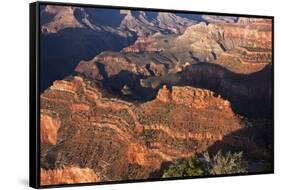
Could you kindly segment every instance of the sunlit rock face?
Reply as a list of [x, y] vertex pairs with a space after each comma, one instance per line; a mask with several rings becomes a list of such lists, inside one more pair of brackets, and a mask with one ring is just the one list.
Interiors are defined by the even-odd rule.
[[231, 110], [230, 103], [229, 101], [225, 100], [223, 100], [220, 96], [216, 97], [212, 91], [188, 87], [172, 87], [171, 93], [166, 86], [163, 86], [163, 88], [159, 90], [157, 97], [158, 100], [165, 102], [172, 102], [176, 104], [180, 104], [188, 106], [188, 107], [198, 109], [203, 108], [208, 109], [206, 108], [211, 107], [223, 110]]
[[41, 135], [40, 137], [41, 143], [45, 143], [56, 144], [57, 138], [57, 133], [59, 129], [61, 124], [60, 119], [55, 116], [51, 116], [46, 113], [45, 115], [44, 110], [42, 110], [40, 117]]
[[41, 185], [60, 185], [67, 184], [82, 183], [86, 183], [99, 182], [99, 177], [96, 175], [94, 171], [88, 168], [70, 167], [63, 167], [65, 168], [50, 170], [52, 169], [48, 170], [41, 169], [40, 177], [41, 179]]
[[[52, 111], [53, 116], [43, 117], [44, 122], [48, 122], [49, 126], [53, 126], [55, 117], [60, 118], [60, 125], [53, 139], [41, 142], [42, 146], [41, 154], [42, 180], [44, 184], [59, 183], [73, 183], [79, 181], [102, 180], [140, 179], [149, 177], [150, 173], [160, 170], [163, 162], [171, 161], [179, 157], [188, 157], [194, 153], [206, 150], [208, 146], [217, 141], [222, 140], [224, 136], [242, 127], [240, 119], [233, 112], [229, 102], [215, 95], [212, 91], [186, 87], [173, 87], [171, 91], [164, 86], [159, 92], [156, 99], [137, 106], [131, 103], [115, 99], [105, 98], [96, 85], [80, 77], [75, 77], [64, 81], [57, 81], [41, 95], [41, 109], [47, 112]], [[41, 130], [43, 137], [47, 131]]]

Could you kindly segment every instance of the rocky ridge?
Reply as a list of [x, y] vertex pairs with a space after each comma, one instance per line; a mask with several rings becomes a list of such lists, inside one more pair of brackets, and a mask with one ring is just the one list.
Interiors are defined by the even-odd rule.
[[214, 63], [221, 65], [233, 72], [238, 73], [248, 74], [253, 72], [254, 71], [256, 72], [262, 70], [267, 65], [272, 62], [272, 53], [271, 49], [265, 48], [256, 48], [236, 47], [238, 48], [234, 48], [222, 53]]
[[[86, 8], [71, 6], [60, 6], [48, 5], [41, 9], [41, 14], [47, 15], [47, 17], [52, 18], [43, 23], [41, 29], [43, 33], [56, 33], [63, 29], [70, 28], [88, 28], [95, 31], [104, 31], [116, 33], [123, 36], [130, 36], [134, 33], [139, 36], [148, 36], [155, 33], [159, 32], [166, 33], [175, 33], [177, 34], [183, 32], [185, 28], [191, 25], [196, 23], [197, 21], [186, 18], [180, 17], [172, 13], [160, 12], [159, 13], [155, 12], [133, 11], [127, 10], [112, 10], [105, 12], [101, 9], [97, 8]], [[98, 17], [105, 17], [106, 19], [108, 13], [110, 13], [115, 17], [111, 18], [115, 21], [107, 25], [101, 21], [103, 19], [98, 19], [95, 12], [99, 13]]]
[[159, 90], [157, 95], [157, 99], [163, 102], [169, 102], [177, 104], [181, 104], [190, 107], [188, 108], [201, 109], [208, 109], [209, 107], [226, 111], [230, 111], [231, 113], [231, 109], [230, 102], [226, 100], [223, 100], [219, 94], [216, 98], [213, 92], [209, 90], [201, 89], [190, 87], [181, 87], [173, 86], [171, 92], [170, 92], [166, 85], [164, 85], [162, 89]]
[[[156, 34], [148, 37], [139, 37], [134, 44], [123, 49], [120, 53], [112, 52], [104, 52], [88, 62], [83, 61], [77, 66], [76, 71], [89, 76], [88, 72], [98, 72], [95, 65], [101, 63], [105, 67], [104, 71], [108, 76], [113, 75], [125, 69], [137, 75], [150, 76], [162, 76], [169, 73], [174, 73], [183, 71], [186, 66], [200, 62], [210, 62], [218, 64], [236, 73], [246, 73], [248, 74], [259, 71], [267, 65], [271, 63], [271, 24], [265, 19], [258, 19], [252, 20], [245, 28], [245, 21], [240, 20], [236, 23], [227, 23], [207, 24], [203, 22], [188, 27], [182, 35], [174, 36], [164, 36], [160, 34]], [[98, 79], [94, 76], [100, 74], [98, 73], [89, 77]], [[155, 68], [158, 72], [154, 72]], [[151, 66], [152, 70], [149, 70]]]

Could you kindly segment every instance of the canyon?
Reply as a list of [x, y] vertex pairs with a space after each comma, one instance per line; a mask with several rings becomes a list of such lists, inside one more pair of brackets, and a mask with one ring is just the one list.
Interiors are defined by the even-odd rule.
[[152, 35], [157, 33], [174, 34], [180, 34], [187, 27], [197, 23], [199, 21], [192, 19], [192, 15], [188, 15], [181, 17], [171, 13], [159, 12], [130, 11], [115, 9], [106, 9], [79, 7], [70, 7], [49, 5], [43, 6], [40, 7], [40, 19], [41, 27], [40, 40], [41, 48], [40, 61], [42, 64], [42, 70], [47, 71], [42, 73], [40, 91], [42, 92], [50, 86], [54, 80], [58, 80], [66, 77], [72, 74], [77, 64], [82, 60], [89, 60], [104, 51], [119, 51], [133, 44], [138, 37], [143, 37]]
[[41, 66], [40, 113], [40, 163], [41, 185], [49, 185], [150, 179], [159, 179], [169, 164], [175, 160], [189, 158], [194, 155], [209, 151], [211, 156], [220, 151], [242, 151], [252, 167], [252, 172], [262, 172], [262, 167], [254, 168], [257, 164], [264, 166], [263, 159], [256, 159], [261, 151], [272, 152], [273, 106], [273, 83], [272, 20], [268, 18], [254, 18], [231, 16], [223, 16], [129, 10], [55, 6], [41, 6], [41, 47], [40, 62]]

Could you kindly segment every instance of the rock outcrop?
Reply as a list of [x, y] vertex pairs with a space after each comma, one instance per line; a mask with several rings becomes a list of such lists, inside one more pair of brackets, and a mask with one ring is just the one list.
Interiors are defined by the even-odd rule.
[[112, 77], [119, 74], [122, 70], [123, 71], [129, 72], [135, 74], [140, 74], [145, 76], [150, 75], [148, 70], [146, 68], [139, 65], [133, 60], [129, 59], [121, 54], [111, 52], [109, 53], [103, 53], [97, 56], [93, 59], [89, 61], [81, 61], [76, 68], [75, 71], [83, 74], [90, 78], [100, 80]]
[[207, 15], [202, 15], [202, 19], [208, 22], [209, 23], [218, 23], [222, 24], [231, 23], [235, 23], [238, 19], [238, 17], [229, 16], [225, 16], [221, 17], [223, 16]]
[[[175, 15], [177, 14], [163, 12], [155, 13], [147, 13], [143, 11], [117, 10], [109, 10], [105, 11], [98, 8], [90, 8], [71, 6], [62, 6], [48, 5], [41, 9], [42, 20], [42, 24], [41, 31], [46, 34], [51, 33], [56, 33], [62, 30], [69, 28], [87, 28], [94, 31], [100, 31], [113, 32], [120, 35], [125, 36], [136, 34], [138, 36], [148, 36], [158, 32], [167, 33], [173, 33], [178, 34], [183, 32], [185, 28], [198, 22], [197, 21], [182, 17]], [[112, 21], [108, 23], [102, 22], [103, 20], [96, 17], [104, 17], [109, 16], [106, 14], [112, 14]]]
[[[229, 25], [223, 26], [224, 34], [223, 32], [224, 42], [224, 46], [228, 49], [230, 49], [239, 46], [245, 47], [264, 48], [271, 48], [272, 42], [272, 24], [270, 19], [259, 19], [259, 20], [255, 22], [251, 22], [248, 24], [239, 24], [240, 22], [239, 23], [238, 21], [238, 25]], [[260, 22], [265, 24], [259, 24]]]
[[84, 183], [89, 183], [98, 182], [100, 178], [96, 175], [94, 171], [88, 168], [70, 167], [63, 167], [65, 168], [50, 170], [52, 169], [48, 170], [41, 169], [40, 177], [41, 179], [41, 185], [67, 184]]
[[181, 104], [189, 107], [190, 108], [200, 109], [204, 108], [205, 109], [209, 107], [216, 108], [220, 110], [229, 111], [231, 110], [230, 102], [226, 100], [223, 100], [220, 95], [216, 97], [212, 91], [208, 90], [189, 87], [172, 87], [171, 93], [167, 88], [165, 84], [162, 89], [159, 90], [157, 97], [158, 100], [165, 102], [171, 102], [177, 104]]
[[254, 48], [238, 47], [229, 50], [221, 54], [214, 63], [221, 65], [231, 71], [236, 73], [240, 73], [247, 74], [255, 72], [262, 70], [265, 66], [272, 62], [272, 53], [271, 49], [263, 48]]
[[141, 36], [135, 41], [133, 45], [127, 47], [122, 50], [124, 52], [133, 52], [137, 53], [146, 51], [153, 52], [159, 52], [164, 50], [164, 48], [162, 47], [153, 47], [153, 44], [156, 43], [157, 39], [154, 35], [152, 35], [147, 37]]
[[57, 141], [57, 133], [61, 125], [60, 119], [56, 116], [53, 114], [49, 115], [47, 111], [47, 114], [46, 111], [42, 110], [40, 114], [40, 127], [41, 125], [40, 134], [41, 143], [44, 143], [51, 144], [55, 145]]
[[197, 21], [186, 18], [181, 17], [176, 15], [176, 14], [164, 12], [152, 13], [154, 12], [136, 11], [122, 10], [122, 13], [126, 15], [122, 21], [120, 25], [120, 28], [124, 30], [129, 30], [135, 32], [140, 36], [148, 36], [154, 34], [158, 32], [165, 33], [173, 33], [178, 34], [183, 32], [185, 28], [196, 23], [197, 23]]
[[[272, 49], [271, 45], [272, 33], [272, 24], [270, 19], [253, 19], [247, 22], [241, 19], [236, 23], [222, 23], [208, 24], [202, 23], [189, 27], [183, 34], [178, 37], [179, 44], [189, 41], [193, 44], [190, 49], [198, 47], [194, 52], [198, 53], [202, 52], [202, 53], [195, 57], [207, 57], [210, 61], [215, 60], [223, 51], [238, 47], [242, 47], [259, 49]], [[208, 51], [210, 55], [204, 53], [204, 55], [202, 51]], [[212, 53], [215, 57], [211, 57]]]
[[74, 14], [75, 8], [68, 6], [57, 6], [47, 5], [44, 10], [44, 14], [49, 16], [49, 17], [53, 16], [53, 21], [42, 25], [41, 29], [43, 33], [55, 33], [66, 28], [81, 28], [83, 25], [76, 19]]

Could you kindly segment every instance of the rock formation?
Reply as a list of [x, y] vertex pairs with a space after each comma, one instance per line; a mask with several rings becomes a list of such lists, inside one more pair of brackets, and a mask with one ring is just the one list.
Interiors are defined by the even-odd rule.
[[265, 66], [272, 62], [272, 53], [271, 49], [263, 48], [238, 47], [229, 50], [221, 54], [214, 63], [221, 65], [226, 68], [233, 72], [247, 74], [255, 72], [262, 70]]
[[[41, 130], [41, 176], [42, 184], [53, 184], [78, 182], [135, 179], [148, 178], [151, 173], [160, 170], [161, 163], [178, 158], [185, 158], [197, 152], [205, 151], [213, 142], [222, 140], [225, 135], [241, 128], [241, 121], [232, 111], [228, 102], [216, 96], [210, 91], [187, 87], [173, 87], [171, 92], [165, 87], [160, 90], [156, 99], [137, 106], [131, 103], [115, 99], [105, 98], [95, 83], [79, 77], [74, 77], [68, 80], [57, 81], [41, 95], [42, 121], [49, 125], [51, 131]], [[45, 132], [50, 132], [47, 138]], [[47, 128], [44, 124], [40, 128]], [[56, 124], [61, 127], [52, 127]]]
[[52, 114], [52, 116], [51, 116], [47, 113], [49, 112], [45, 113], [47, 111], [42, 110], [40, 114], [40, 124], [41, 128], [40, 137], [41, 143], [52, 144], [56, 144], [57, 138], [57, 133], [59, 129], [61, 124], [60, 121], [57, 117]]
[[135, 52], [135, 53], [147, 51], [154, 52], [159, 52], [164, 50], [164, 48], [158, 47], [153, 47], [153, 45], [157, 40], [157, 35], [152, 35], [147, 37], [141, 36], [135, 41], [133, 45], [130, 46], [123, 49], [122, 51], [125, 52]]
[[208, 22], [209, 23], [219, 23], [223, 24], [230, 23], [235, 23], [238, 19], [238, 17], [227, 16], [223, 16], [222, 18], [222, 16], [208, 15], [202, 15], [202, 19]]
[[226, 100], [223, 100], [219, 95], [216, 97], [213, 92], [208, 90], [189, 87], [172, 87], [171, 93], [170, 91], [169, 91], [165, 85], [164, 85], [162, 89], [159, 90], [157, 97], [157, 99], [163, 102], [171, 102], [177, 104], [181, 104], [189, 107], [190, 108], [199, 109], [203, 109], [201, 108], [207, 109], [211, 107], [226, 111], [230, 111], [231, 109], [230, 102]]
[[[111, 10], [105, 11], [101, 9], [97, 8], [90, 8], [70, 6], [63, 6], [47, 5], [41, 10], [41, 14], [49, 19], [44, 19], [42, 25], [41, 29], [43, 33], [56, 33], [61, 30], [69, 28], [88, 28], [94, 31], [102, 31], [113, 32], [118, 34], [124, 36], [135, 34], [139, 36], [148, 36], [155, 33], [160, 32], [176, 33], [177, 34], [182, 33], [185, 29], [185, 28], [198, 22], [187, 18], [180, 17], [172, 13], [161, 12], [157, 13], [147, 13], [143, 11], [117, 10]], [[112, 15], [110, 24], [104, 23], [102, 18], [96, 18], [99, 17], [107, 17], [108, 13]]]
[[48, 14], [50, 16], [54, 15], [53, 16], [53, 22], [46, 23], [46, 24], [41, 27], [42, 32], [45, 33], [55, 33], [66, 28], [79, 28], [83, 26], [79, 21], [75, 18], [74, 13], [75, 8], [63, 6], [57, 6], [47, 5], [44, 10], [44, 14]]

